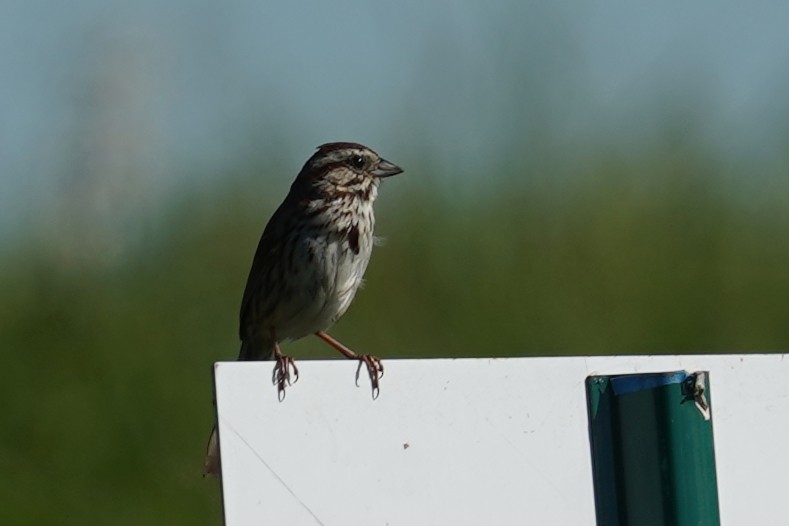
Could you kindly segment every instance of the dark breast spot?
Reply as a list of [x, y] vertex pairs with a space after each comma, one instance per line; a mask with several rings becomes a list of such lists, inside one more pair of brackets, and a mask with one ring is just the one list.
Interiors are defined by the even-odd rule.
[[359, 231], [357, 225], [354, 224], [349, 227], [346, 233], [346, 238], [351, 249], [355, 254], [359, 255]]

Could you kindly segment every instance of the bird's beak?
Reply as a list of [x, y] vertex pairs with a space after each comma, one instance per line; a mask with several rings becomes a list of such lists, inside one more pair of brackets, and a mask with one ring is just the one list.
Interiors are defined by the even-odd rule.
[[399, 174], [403, 172], [401, 168], [394, 164], [381, 158], [377, 166], [371, 173], [374, 176], [383, 178]]

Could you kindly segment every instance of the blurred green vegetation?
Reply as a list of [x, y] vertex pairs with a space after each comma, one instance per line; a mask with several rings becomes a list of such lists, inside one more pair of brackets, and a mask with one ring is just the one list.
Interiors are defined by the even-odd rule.
[[[759, 179], [721, 177], [722, 166], [696, 149], [668, 146], [637, 154], [608, 153], [564, 163], [548, 161], [519, 170], [510, 166], [491, 166], [489, 175], [453, 185], [447, 168], [424, 162], [403, 163], [408, 172], [385, 183], [378, 204], [378, 231], [387, 241], [374, 255], [363, 291], [333, 333], [353, 348], [386, 358], [770, 351], [789, 347], [789, 212], [783, 166]], [[0, 265], [0, 345], [4, 351], [2, 431], [0, 438], [0, 493], [8, 504], [0, 512], [1, 524], [218, 524], [221, 510], [216, 482], [200, 478], [203, 450], [212, 419], [211, 362], [235, 358], [238, 303], [259, 233], [287, 187], [297, 167], [276, 173], [231, 177], [177, 199], [151, 226], [146, 241], [125, 260], [108, 266], [68, 265], [33, 236], [4, 251]], [[299, 359], [335, 357], [317, 338], [291, 344], [289, 351]]]

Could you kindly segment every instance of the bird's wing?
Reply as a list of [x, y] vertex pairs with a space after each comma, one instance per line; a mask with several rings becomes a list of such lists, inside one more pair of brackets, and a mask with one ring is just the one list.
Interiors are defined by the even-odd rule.
[[274, 274], [279, 273], [277, 268], [281, 259], [282, 242], [286, 234], [287, 220], [283, 217], [285, 206], [284, 201], [268, 222], [259, 241], [248, 277], [241, 304], [239, 334], [241, 340], [245, 339], [247, 328], [250, 324], [260, 323], [258, 319], [266, 309], [265, 303], [267, 298], [274, 298], [274, 291], [270, 289], [277, 284]]

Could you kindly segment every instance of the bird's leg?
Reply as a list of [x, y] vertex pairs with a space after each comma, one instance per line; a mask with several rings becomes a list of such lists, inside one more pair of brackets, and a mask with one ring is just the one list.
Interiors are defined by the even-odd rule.
[[359, 363], [356, 374], [356, 382], [357, 388], [361, 368], [363, 364], [367, 367], [367, 371], [371, 382], [373, 399], [377, 398], [379, 393], [379, 380], [384, 376], [384, 368], [380, 359], [374, 356], [366, 354], [361, 355], [357, 354], [323, 331], [319, 331], [314, 334], [323, 340], [349, 359], [358, 360]]
[[[272, 383], [277, 385], [278, 395], [279, 402], [284, 400], [286, 386], [290, 386], [292, 382], [298, 381], [299, 373], [294, 361], [290, 356], [283, 355], [277, 342], [274, 342], [274, 354], [275, 366], [272, 373]], [[294, 377], [291, 383], [291, 369], [292, 369]]]

